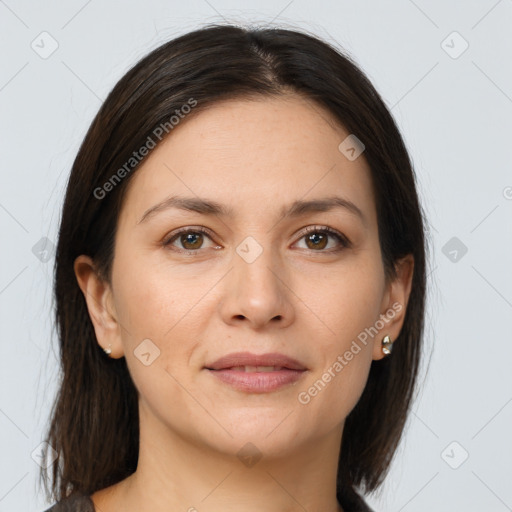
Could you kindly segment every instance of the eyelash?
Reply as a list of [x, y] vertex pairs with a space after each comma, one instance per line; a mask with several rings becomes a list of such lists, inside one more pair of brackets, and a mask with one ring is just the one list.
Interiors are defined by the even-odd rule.
[[[330, 254], [337, 253], [351, 246], [351, 242], [348, 238], [337, 231], [327, 226], [308, 226], [297, 241], [301, 240], [311, 233], [318, 233], [327, 234], [336, 239], [341, 244], [340, 248], [319, 251], [311, 250], [311, 252]], [[163, 247], [169, 247], [180, 235], [188, 233], [200, 233], [205, 235], [213, 241], [209, 231], [205, 228], [200, 226], [195, 228], [188, 227], [180, 229], [162, 242]], [[182, 249], [174, 247], [170, 250], [175, 250], [185, 255], [195, 256], [199, 255], [201, 249], [193, 250]]]

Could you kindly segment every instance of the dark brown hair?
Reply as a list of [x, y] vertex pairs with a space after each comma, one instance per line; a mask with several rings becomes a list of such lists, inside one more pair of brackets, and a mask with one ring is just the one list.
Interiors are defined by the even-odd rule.
[[51, 470], [51, 488], [47, 485], [49, 471], [42, 469], [41, 474], [49, 499], [59, 500], [74, 492], [90, 494], [123, 480], [137, 469], [139, 442], [138, 396], [124, 358], [109, 359], [98, 344], [83, 295], [75, 277], [73, 263], [79, 254], [92, 256], [101, 278], [110, 283], [116, 228], [123, 198], [137, 165], [99, 200], [96, 193], [147, 141], [171, 116], [192, 98], [198, 103], [191, 116], [220, 100], [275, 96], [295, 92], [329, 111], [349, 133], [355, 134], [365, 145], [364, 157], [370, 166], [376, 202], [379, 238], [386, 278], [396, 278], [395, 265], [402, 256], [414, 255], [413, 282], [403, 326], [390, 357], [372, 362], [368, 380], [360, 400], [345, 421], [338, 471], [338, 499], [341, 504], [359, 500], [358, 492], [371, 492], [381, 485], [400, 440], [416, 388], [423, 338], [426, 278], [426, 226], [417, 194], [413, 168], [401, 135], [388, 109], [370, 81], [346, 53], [306, 32], [271, 27], [245, 28], [229, 25], [210, 25], [169, 41], [149, 53], [118, 81], [95, 117], [76, 156], [68, 182], [61, 219], [55, 263], [54, 292], [58, 338], [60, 346], [62, 380], [52, 411], [46, 440], [60, 455]]

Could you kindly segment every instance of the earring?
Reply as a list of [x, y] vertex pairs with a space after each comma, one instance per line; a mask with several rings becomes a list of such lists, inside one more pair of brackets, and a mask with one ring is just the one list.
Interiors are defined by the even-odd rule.
[[383, 338], [382, 343], [382, 350], [385, 355], [387, 355], [391, 354], [392, 350], [393, 343], [390, 338], [388, 334]]
[[104, 352], [110, 357], [111, 352], [112, 352], [111, 348], [111, 344], [110, 343], [108, 348], [103, 348]]

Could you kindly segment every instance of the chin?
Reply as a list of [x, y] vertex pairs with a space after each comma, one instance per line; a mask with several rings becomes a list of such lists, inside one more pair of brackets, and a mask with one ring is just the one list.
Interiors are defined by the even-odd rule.
[[307, 436], [307, 432], [304, 418], [300, 418], [296, 412], [290, 407], [268, 406], [270, 407], [239, 408], [229, 412], [224, 409], [224, 414], [218, 416], [220, 424], [225, 425], [232, 437], [222, 436], [230, 445], [231, 452], [235, 447], [236, 451], [248, 442], [253, 443], [256, 447], [270, 455], [271, 452], [277, 454], [290, 449], [297, 443], [301, 443]]

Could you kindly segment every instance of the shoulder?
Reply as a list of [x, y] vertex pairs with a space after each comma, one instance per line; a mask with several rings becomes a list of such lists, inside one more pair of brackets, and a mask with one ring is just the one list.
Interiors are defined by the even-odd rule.
[[62, 499], [44, 512], [95, 512], [94, 504], [88, 495], [86, 495], [79, 493], [74, 493], [66, 498]]

